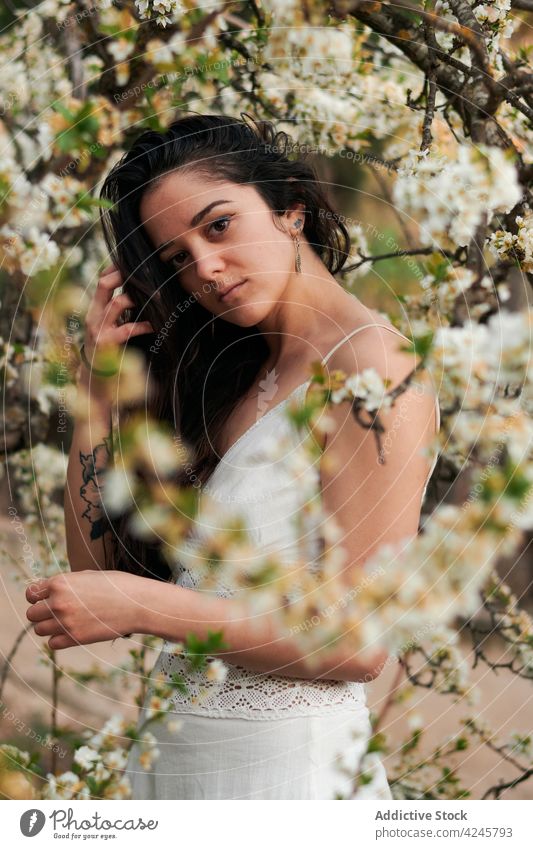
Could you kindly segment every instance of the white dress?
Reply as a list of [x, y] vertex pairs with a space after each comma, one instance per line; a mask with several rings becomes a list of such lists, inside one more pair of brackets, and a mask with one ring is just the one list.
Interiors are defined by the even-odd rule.
[[[140, 764], [138, 743], [132, 747], [125, 771], [132, 785], [132, 799], [279, 799], [392, 798], [383, 765], [377, 756], [370, 756], [371, 781], [354, 794], [351, 777], [366, 749], [371, 730], [364, 683], [297, 678], [254, 671], [225, 662], [229, 672], [223, 683], [206, 682], [205, 675], [190, 674], [181, 657], [172, 654], [173, 644], [166, 641], [151, 674], [163, 673], [168, 681], [176, 671], [187, 680], [187, 695], [175, 692], [167, 719], [149, 726], [160, 754], [148, 771]], [[309, 380], [259, 418], [224, 454], [205, 487], [219, 514], [231, 504], [247, 522], [247, 529], [256, 546], [263, 554], [271, 550], [289, 564], [298, 549], [301, 557], [301, 526], [298, 532], [293, 517], [309, 494], [307, 487], [294, 485], [294, 478], [284, 472], [286, 453], [279, 462], [261, 462], [261, 448], [270, 440], [297, 445], [301, 437], [285, 415], [285, 407], [294, 397], [303, 403]], [[214, 531], [202, 522], [180, 550], [180, 559], [175, 568], [175, 584], [196, 589], [204, 572], [199, 558], [195, 563], [195, 543]], [[230, 597], [235, 589], [219, 580], [214, 590], [217, 596]], [[309, 562], [319, 555], [318, 537], [309, 538]], [[346, 339], [372, 324], [367, 324], [346, 335], [323, 359], [323, 364]], [[307, 473], [313, 477], [314, 492], [319, 491], [319, 474], [314, 465]], [[148, 689], [137, 727], [144, 722], [150, 693]], [[167, 730], [166, 721], [181, 720], [180, 730]], [[422, 494], [422, 501], [437, 458], [435, 457]], [[437, 401], [437, 432], [440, 419]]]

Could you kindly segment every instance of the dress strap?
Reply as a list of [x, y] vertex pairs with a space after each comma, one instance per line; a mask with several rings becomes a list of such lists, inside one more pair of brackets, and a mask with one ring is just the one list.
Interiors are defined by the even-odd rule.
[[357, 333], [369, 327], [382, 327], [400, 335], [407, 341], [410, 341], [395, 328], [389, 326], [384, 324], [374, 323], [368, 323], [370, 324], [363, 325], [353, 330], [339, 341], [325, 356], [322, 360], [322, 366], [326, 363], [332, 354], [348, 339]]
[[[368, 323], [353, 330], [339, 341], [325, 356], [322, 360], [322, 365], [326, 364], [331, 355], [347, 340], [359, 332], [370, 327], [381, 327], [402, 336], [403, 340], [410, 341], [401, 333], [396, 328], [380, 323]], [[437, 393], [435, 392], [436, 424], [436, 433], [438, 433], [440, 429], [440, 411], [438, 397]]]

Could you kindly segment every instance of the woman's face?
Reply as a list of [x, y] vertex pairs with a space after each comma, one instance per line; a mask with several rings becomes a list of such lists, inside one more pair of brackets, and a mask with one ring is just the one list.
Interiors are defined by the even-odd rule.
[[303, 204], [298, 205], [274, 223], [274, 214], [253, 186], [213, 179], [193, 172], [186, 173], [174, 171], [164, 176], [161, 184], [144, 195], [140, 207], [141, 221], [159, 257], [174, 269], [183, 288], [195, 297], [208, 311], [242, 327], [255, 325], [268, 315], [283, 295], [294, 268], [293, 222], [299, 217], [303, 222]]

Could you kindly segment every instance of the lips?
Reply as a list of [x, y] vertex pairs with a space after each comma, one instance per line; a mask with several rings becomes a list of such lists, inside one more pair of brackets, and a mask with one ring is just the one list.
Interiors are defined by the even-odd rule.
[[219, 297], [219, 301], [224, 302], [232, 297], [233, 293], [237, 293], [240, 289], [247, 281], [247, 279], [238, 283], [233, 286], [227, 291]]

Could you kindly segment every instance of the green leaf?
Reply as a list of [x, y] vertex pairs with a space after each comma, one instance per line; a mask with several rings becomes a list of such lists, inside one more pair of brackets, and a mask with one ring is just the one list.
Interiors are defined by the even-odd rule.
[[185, 694], [188, 692], [188, 688], [186, 684], [183, 676], [178, 673], [173, 673], [171, 677], [171, 681], [174, 686], [178, 690], [183, 694]]
[[368, 744], [367, 753], [380, 752], [385, 750], [386, 742], [386, 735], [382, 732], [378, 732], [371, 737]]
[[223, 640], [223, 631], [215, 632], [208, 631], [208, 636], [206, 640], [200, 640], [193, 632], [187, 635], [185, 641], [185, 654], [193, 669], [203, 669], [206, 664], [206, 656], [211, 655], [221, 650], [228, 648], [228, 646]]

